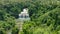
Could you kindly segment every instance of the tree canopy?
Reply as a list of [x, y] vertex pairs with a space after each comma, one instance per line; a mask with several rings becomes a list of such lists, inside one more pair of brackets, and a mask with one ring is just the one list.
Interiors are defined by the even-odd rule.
[[0, 3], [0, 34], [5, 34], [6, 29], [7, 30], [14, 29], [11, 31], [15, 31], [11, 33], [14, 34], [18, 33], [18, 31], [19, 31], [17, 27], [15, 27], [16, 23], [16, 21], [14, 20], [18, 19], [18, 15], [23, 9], [24, 8], [28, 8], [29, 10], [29, 15], [31, 19], [30, 21], [24, 21], [23, 27], [23, 31], [22, 34], [60, 34], [60, 0], [7, 0], [3, 1], [1, 0]]

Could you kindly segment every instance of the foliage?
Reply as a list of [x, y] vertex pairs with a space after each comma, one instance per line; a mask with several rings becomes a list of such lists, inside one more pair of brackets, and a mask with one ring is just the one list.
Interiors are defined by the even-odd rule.
[[[15, 33], [19, 32], [18, 28], [15, 27], [15, 23], [16, 21], [14, 20], [18, 18], [18, 14], [24, 9], [22, 8], [28, 8], [29, 9], [29, 13], [31, 20], [29, 21], [25, 21], [23, 25], [23, 34], [60, 34], [60, 1], [58, 0], [19, 0], [21, 1], [17, 0], [11, 0], [13, 1], [7, 0], [9, 1], [5, 0], [7, 1], [2, 2], [4, 1], [0, 2], [0, 34], [5, 34], [6, 29], [7, 30], [14, 29], [11, 31], [15, 31], [11, 33], [13, 34], [17, 34]], [[17, 2], [14, 2], [15, 1]]]

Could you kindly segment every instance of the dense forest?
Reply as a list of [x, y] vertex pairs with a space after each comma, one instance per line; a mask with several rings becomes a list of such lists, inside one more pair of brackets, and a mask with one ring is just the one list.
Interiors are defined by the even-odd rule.
[[24, 8], [28, 8], [29, 10], [29, 15], [31, 20], [29, 21], [24, 21], [23, 28], [23, 32], [22, 30], [21, 34], [60, 34], [60, 0], [10, 0], [12, 1], [8, 0], [2, 0], [4, 1], [1, 0], [0, 3], [0, 34], [6, 34], [7, 29], [8, 30], [11, 30], [12, 28], [12, 34], [18, 34], [19, 30], [16, 26], [15, 28], [16, 21], [14, 20], [18, 19], [18, 15], [22, 10]]

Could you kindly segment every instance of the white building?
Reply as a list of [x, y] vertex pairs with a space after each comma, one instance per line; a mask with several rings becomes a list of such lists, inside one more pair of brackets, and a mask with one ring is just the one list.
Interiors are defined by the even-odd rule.
[[23, 21], [30, 20], [29, 14], [28, 13], [28, 9], [26, 8], [24, 9], [23, 10], [19, 15], [19, 19]]

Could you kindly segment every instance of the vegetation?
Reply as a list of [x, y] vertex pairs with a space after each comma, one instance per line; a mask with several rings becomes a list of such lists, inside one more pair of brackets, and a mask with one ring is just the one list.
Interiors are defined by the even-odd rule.
[[4, 4], [2, 0], [2, 2], [0, 2], [0, 34], [6, 34], [5, 31], [13, 29], [12, 31], [15, 31], [11, 33], [13, 34], [17, 34], [19, 30], [17, 29], [19, 28], [15, 27], [16, 21], [15, 23], [15, 19], [19, 18], [18, 17], [18, 15], [22, 10], [24, 8], [28, 8], [29, 9], [29, 13], [31, 20], [29, 21], [25, 21], [23, 25], [23, 32], [21, 33], [26, 34], [60, 34], [60, 0], [24, 0], [26, 1], [22, 0], [18, 1], [20, 0], [15, 0], [18, 2], [14, 2], [14, 0], [10, 1], [10, 0], [8, 1], [10, 2], [4, 1], [5, 2]]

